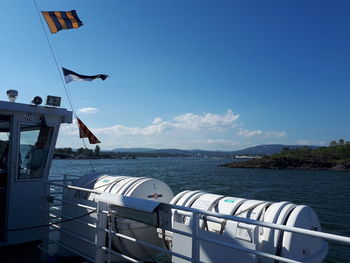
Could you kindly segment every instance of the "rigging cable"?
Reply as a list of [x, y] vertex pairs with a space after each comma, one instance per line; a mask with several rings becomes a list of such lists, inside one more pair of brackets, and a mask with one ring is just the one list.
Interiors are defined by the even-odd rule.
[[[62, 81], [62, 85], [66, 94], [67, 98], [75, 119], [77, 118], [77, 114], [75, 114], [75, 111], [71, 100], [69, 94], [65, 81], [63, 78], [61, 71], [61, 68], [59, 64], [48, 36], [43, 22], [42, 19], [40, 10], [37, 4], [36, 0], [33, 0], [37, 13], [39, 17], [40, 22], [46, 38], [48, 44], [56, 66], [61, 80]], [[92, 170], [92, 172], [95, 172], [95, 170], [92, 162], [90, 158], [89, 160]], [[84, 138], [81, 138], [83, 142], [85, 150], [87, 147]]]
[[30, 230], [39, 228], [48, 227], [57, 224], [59, 224], [71, 221], [76, 220], [91, 214], [95, 213], [98, 210], [96, 209], [92, 210], [94, 211], [89, 212], [77, 217], [64, 220], [59, 221], [46, 224], [36, 226], [26, 227], [24, 228], [8, 229], [9, 232], [13, 232], [26, 230]]

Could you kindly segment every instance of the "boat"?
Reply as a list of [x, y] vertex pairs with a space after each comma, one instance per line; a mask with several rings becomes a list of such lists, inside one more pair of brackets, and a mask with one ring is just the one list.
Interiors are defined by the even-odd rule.
[[276, 202], [260, 200], [251, 200], [238, 197], [213, 194], [198, 190], [189, 189], [175, 195], [166, 183], [157, 179], [124, 175], [103, 174], [96, 172], [80, 176], [63, 175], [59, 178], [50, 178], [49, 174], [60, 125], [72, 122], [72, 112], [60, 107], [61, 97], [47, 96], [45, 105], [41, 105], [43, 100], [37, 95], [30, 104], [16, 103], [18, 92], [13, 89], [6, 92], [10, 101], [0, 101], [0, 204], [0, 249], [2, 262], [172, 262], [176, 263], [191, 262], [219, 263], [224, 262], [256, 263], [281, 262], [295, 263], [299, 262], [316, 263], [322, 262], [328, 252], [328, 241], [338, 242], [350, 246], [350, 237], [342, 236], [323, 232], [318, 217], [311, 207], [287, 202]]

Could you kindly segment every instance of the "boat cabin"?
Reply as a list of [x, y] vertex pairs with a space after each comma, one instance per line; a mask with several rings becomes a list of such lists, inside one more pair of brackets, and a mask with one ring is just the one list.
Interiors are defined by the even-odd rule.
[[61, 123], [72, 123], [72, 113], [66, 109], [58, 108], [60, 101], [59, 97], [48, 96], [45, 106], [40, 106], [43, 100], [39, 97], [35, 97], [31, 104], [24, 104], [15, 102], [18, 92], [10, 89], [7, 93], [10, 101], [0, 101], [0, 246], [18, 244], [42, 239], [38, 235], [38, 230], [33, 227], [47, 223], [47, 211], [45, 202], [43, 197], [47, 190], [44, 182], [47, 180], [58, 134]]

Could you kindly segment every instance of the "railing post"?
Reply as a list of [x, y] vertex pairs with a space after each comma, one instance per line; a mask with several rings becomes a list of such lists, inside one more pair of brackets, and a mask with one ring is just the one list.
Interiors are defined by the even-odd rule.
[[[49, 208], [50, 210], [49, 203], [50, 189], [50, 185], [47, 179], [46, 180], [43, 184], [44, 192], [42, 203], [42, 214], [43, 224], [50, 224]], [[42, 233], [44, 237], [42, 240], [42, 252], [41, 250], [42, 255], [41, 260], [42, 258], [42, 262], [46, 262], [49, 254], [49, 240], [50, 230], [49, 232], [50, 227], [48, 226], [44, 228], [43, 229]]]
[[108, 261], [106, 262], [111, 263], [111, 258], [112, 242], [112, 219], [111, 206], [112, 205], [108, 204]]
[[199, 219], [200, 217], [198, 213], [197, 212], [193, 212], [192, 217], [193, 217], [192, 224], [192, 262], [196, 263], [199, 262], [199, 240], [198, 236], [199, 232]]
[[97, 205], [97, 216], [96, 231], [96, 235], [95, 242], [96, 246], [95, 263], [103, 263], [104, 261], [104, 257], [105, 253], [103, 249], [100, 248], [105, 246], [106, 235], [105, 228], [106, 230], [107, 219], [107, 215], [102, 211], [104, 210], [108, 210], [108, 208], [107, 204], [102, 202], [98, 202]]

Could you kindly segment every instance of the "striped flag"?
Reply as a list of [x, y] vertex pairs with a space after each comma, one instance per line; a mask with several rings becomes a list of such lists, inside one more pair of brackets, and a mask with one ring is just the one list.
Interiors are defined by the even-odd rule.
[[88, 75], [82, 75], [75, 72], [62, 67], [63, 75], [64, 73], [65, 82], [68, 83], [72, 81], [92, 81], [98, 78], [104, 80], [109, 77], [109, 76], [105, 74], [92, 75], [86, 76]]
[[52, 33], [56, 33], [61, 30], [63, 29], [67, 29], [78, 28], [83, 25], [82, 21], [79, 18], [76, 12], [76, 10], [73, 10], [69, 11], [42, 11], [42, 13], [46, 21], [51, 32]]
[[78, 123], [79, 133], [80, 138], [88, 138], [90, 144], [94, 144], [101, 143], [97, 138], [87, 127], [77, 116], [76, 118]]

